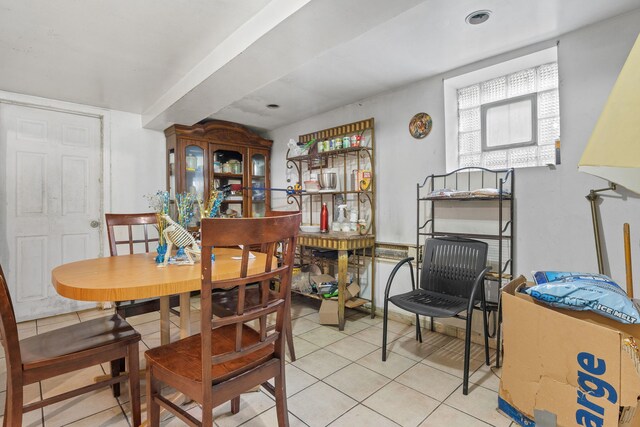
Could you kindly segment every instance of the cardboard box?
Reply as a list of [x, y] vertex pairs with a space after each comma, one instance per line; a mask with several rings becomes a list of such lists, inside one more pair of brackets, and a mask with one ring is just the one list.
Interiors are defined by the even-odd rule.
[[640, 410], [636, 410], [640, 393], [640, 358], [637, 351], [629, 345], [630, 340], [640, 343], [640, 325], [628, 325], [619, 323], [594, 313], [556, 309], [534, 300], [526, 294], [518, 291], [528, 283], [522, 275], [504, 287], [503, 296], [504, 359], [499, 394], [499, 408], [521, 425], [558, 426], [640, 426]]
[[322, 274], [320, 275], [316, 275], [311, 277], [311, 279], [316, 285], [320, 285], [323, 283], [327, 283], [336, 282], [336, 280], [333, 276], [326, 274]]
[[[331, 325], [339, 325], [338, 314], [338, 310], [339, 306], [337, 297], [329, 299], [323, 299], [319, 311], [319, 318], [320, 324]], [[345, 291], [345, 306], [349, 306], [348, 301], [357, 296], [360, 290], [360, 288], [358, 284], [354, 282], [348, 286]]]
[[319, 320], [320, 324], [329, 325], [339, 325], [338, 312], [338, 301], [333, 299], [324, 299], [321, 304], [319, 311]]
[[357, 297], [360, 291], [360, 288], [357, 282], [354, 282], [349, 285], [348, 285], [346, 289], [345, 300], [346, 301]]
[[325, 274], [316, 276], [312, 276], [311, 279], [316, 286], [319, 294], [329, 293], [331, 289], [331, 285], [338, 283], [333, 276]]

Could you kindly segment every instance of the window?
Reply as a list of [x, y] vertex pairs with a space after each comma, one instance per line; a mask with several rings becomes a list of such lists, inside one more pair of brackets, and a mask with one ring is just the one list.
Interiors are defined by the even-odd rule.
[[560, 135], [560, 121], [556, 49], [552, 48], [552, 55], [547, 50], [485, 69], [480, 70], [445, 81], [445, 107], [447, 116], [455, 114], [455, 120], [447, 119], [447, 169], [452, 170], [460, 167], [479, 166], [494, 169], [510, 167], [526, 167], [556, 164], [556, 141]]
[[511, 148], [517, 146], [531, 145], [536, 144], [534, 124], [536, 117], [536, 98], [530, 94], [525, 96], [499, 101], [481, 106], [482, 151]]

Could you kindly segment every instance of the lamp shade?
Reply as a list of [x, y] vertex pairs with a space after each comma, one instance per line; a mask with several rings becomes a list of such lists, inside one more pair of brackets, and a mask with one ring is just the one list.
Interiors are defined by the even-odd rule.
[[634, 45], [621, 71], [590, 138], [578, 166], [580, 171], [595, 175], [622, 186], [636, 193], [640, 193], [640, 35]]

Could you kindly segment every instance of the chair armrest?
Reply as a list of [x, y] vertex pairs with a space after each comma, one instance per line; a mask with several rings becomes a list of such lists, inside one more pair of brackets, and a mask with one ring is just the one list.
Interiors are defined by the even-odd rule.
[[388, 279], [385, 290], [385, 301], [388, 299], [390, 288], [394, 278], [397, 272], [404, 264], [408, 263], [410, 268], [411, 279], [412, 285], [412, 289], [415, 290], [415, 282], [412, 264], [411, 263], [414, 259], [414, 257], [408, 257], [399, 261], [393, 269]]
[[482, 292], [481, 297], [483, 303], [485, 298], [484, 291], [484, 278], [487, 273], [493, 268], [488, 265], [476, 278], [473, 285], [469, 300], [468, 306], [468, 310], [472, 310], [475, 304], [475, 296], [479, 289]]

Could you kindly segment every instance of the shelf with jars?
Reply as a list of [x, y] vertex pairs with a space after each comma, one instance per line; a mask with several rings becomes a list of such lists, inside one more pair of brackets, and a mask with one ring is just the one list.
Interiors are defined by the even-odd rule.
[[[257, 217], [266, 216], [270, 209], [270, 194], [263, 189], [270, 187], [269, 169], [272, 141], [268, 140], [239, 124], [224, 121], [214, 120], [192, 126], [174, 125], [165, 130], [167, 145], [167, 188], [170, 193], [170, 199], [175, 201], [175, 195], [186, 192], [191, 193], [202, 199], [206, 195], [210, 194], [211, 189], [229, 186], [231, 190], [230, 196], [226, 198], [221, 207], [221, 215], [229, 217]], [[197, 226], [197, 212], [191, 226]]]
[[[314, 249], [338, 251], [335, 261], [338, 278], [338, 326], [342, 331], [345, 322], [344, 311], [346, 306], [368, 304], [372, 318], [375, 314], [375, 207], [376, 184], [375, 179], [374, 119], [372, 118], [298, 136], [298, 143], [291, 144], [287, 156], [287, 167], [290, 183], [295, 190], [287, 195], [287, 201], [303, 213], [304, 226], [298, 238], [300, 260], [309, 261]], [[361, 294], [358, 300], [345, 301], [348, 276], [358, 280]], [[324, 233], [317, 230], [325, 228], [321, 220], [323, 204], [327, 207], [328, 219]], [[363, 293], [370, 298], [362, 298]]]

